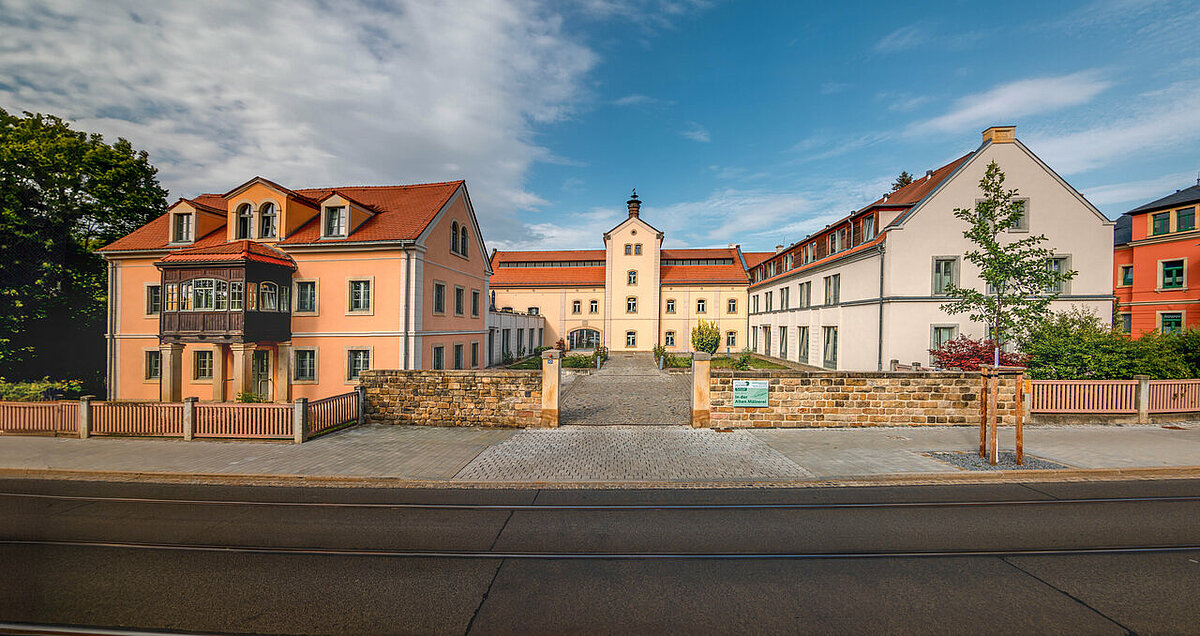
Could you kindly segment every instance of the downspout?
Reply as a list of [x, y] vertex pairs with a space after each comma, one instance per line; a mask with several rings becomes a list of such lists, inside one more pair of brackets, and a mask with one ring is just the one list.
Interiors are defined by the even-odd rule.
[[878, 308], [877, 371], [883, 371], [883, 341], [884, 319], [884, 264], [885, 244], [882, 240], [877, 247], [879, 254], [879, 275]]
[[107, 328], [106, 339], [107, 358], [106, 365], [106, 390], [109, 401], [117, 399], [117, 391], [115, 375], [115, 357], [116, 353], [114, 331], [116, 327], [115, 312], [115, 294], [116, 276], [114, 261], [108, 260]]
[[410, 358], [410, 343], [412, 336], [410, 329], [410, 315], [412, 311], [412, 300], [411, 296], [412, 280], [412, 251], [408, 249], [405, 253], [404, 298], [403, 343], [403, 361], [402, 368], [407, 369], [411, 369]]

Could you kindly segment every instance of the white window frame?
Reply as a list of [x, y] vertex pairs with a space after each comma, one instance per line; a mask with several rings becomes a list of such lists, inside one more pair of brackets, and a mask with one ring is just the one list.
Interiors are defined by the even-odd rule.
[[671, 330], [667, 330], [664, 334], [664, 346], [669, 347], [675, 347], [675, 331]]
[[577, 299], [572, 300], [572, 312], [571, 310], [572, 315], [577, 315], [582, 313], [582, 301]]
[[373, 346], [364, 346], [346, 345], [344, 348], [343, 360], [344, 364], [343, 376], [345, 385], [355, 385], [359, 383], [360, 379], [350, 377], [351, 366], [350, 361], [350, 351], [366, 351], [368, 366], [365, 370], [369, 370], [374, 368], [375, 360]]
[[700, 298], [696, 300], [696, 314], [707, 314], [707, 298]]
[[960, 256], [956, 255], [936, 255], [931, 257], [931, 295], [936, 296], [945, 296], [948, 294], [944, 291], [939, 291], [937, 286], [938, 278], [938, 270], [937, 268], [939, 261], [951, 261], [950, 283], [956, 286], [959, 285], [960, 277]]
[[797, 361], [803, 363], [807, 364], [810, 358], [810, 328], [806, 325], [796, 327], [797, 333]]
[[[331, 205], [329, 206], [323, 206], [321, 218], [321, 238], [345, 238], [349, 232], [349, 205]], [[340, 210], [339, 216], [341, 221], [340, 226], [340, 233], [329, 233], [329, 215], [335, 210]]]
[[[195, 232], [195, 225], [196, 213], [173, 213], [171, 221], [171, 243], [190, 243], [194, 242]], [[181, 225], [180, 218], [187, 217], [186, 222]]]
[[[838, 326], [829, 325], [827, 326], [822, 326], [822, 367], [829, 369], [837, 369], [839, 358], [839, 353], [838, 349], [840, 345], [838, 330]], [[829, 334], [833, 333], [833, 342], [832, 351], [833, 355], [832, 362], [832, 367], [830, 363], [829, 353], [831, 349], [829, 341]]]
[[733, 315], [737, 314], [737, 298], [731, 298], [727, 300], [727, 314]]
[[[938, 330], [948, 328], [952, 329], [951, 340], [958, 337], [960, 333], [960, 325], [957, 323], [935, 323], [930, 325], [929, 330], [929, 349], [934, 349], [938, 348], [936, 341], [936, 335]], [[935, 366], [935, 359], [932, 352], [929, 357], [930, 366]]]
[[[281, 210], [280, 206], [272, 200], [268, 200], [261, 203], [256, 214], [258, 222], [258, 238], [279, 238]], [[272, 225], [270, 234], [264, 231], [264, 224], [267, 218], [272, 218]], [[273, 210], [273, 214], [267, 215], [264, 211], [269, 207]]]
[[589, 314], [594, 314], [599, 312], [599, 301], [596, 299], [589, 299]]
[[664, 312], [667, 314], [676, 314], [676, 299], [672, 298], [666, 299]]
[[[1117, 279], [1115, 287], [1132, 287], [1133, 285], [1132, 281], [1133, 277], [1134, 267], [1132, 264], [1123, 264], [1118, 266]], [[1131, 282], [1127, 284], [1123, 282], [1124, 280], [1124, 273], [1127, 269], [1130, 273], [1130, 278]]]
[[636, 270], [627, 270], [627, 286], [637, 286], [638, 275]]
[[[1188, 290], [1188, 257], [1172, 257], [1163, 259], [1157, 260], [1157, 286], [1155, 291], [1159, 291], [1176, 292]], [[1169, 288], [1164, 287], [1164, 263], [1173, 261], [1183, 261], [1183, 267], [1182, 286]]]
[[1165, 333], [1163, 326], [1163, 317], [1167, 314], [1179, 314], [1180, 318], [1180, 330], [1183, 331], [1187, 329], [1187, 311], [1181, 309], [1179, 310], [1174, 310], [1156, 311], [1156, 327], [1160, 333]]
[[631, 296], [626, 298], [626, 314], [638, 314], [638, 300], [636, 296]]
[[[375, 288], [373, 275], [370, 277], [347, 277], [345, 289], [346, 290], [345, 315], [374, 315], [375, 297], [374, 292]], [[353, 284], [357, 282], [366, 282], [368, 294], [368, 305], [366, 309], [353, 309]]]
[[628, 330], [626, 333], [625, 347], [628, 348], [637, 347], [637, 332], [634, 330]]
[[737, 347], [737, 331], [731, 330], [726, 332], [726, 339], [725, 343], [727, 348], [730, 347]]

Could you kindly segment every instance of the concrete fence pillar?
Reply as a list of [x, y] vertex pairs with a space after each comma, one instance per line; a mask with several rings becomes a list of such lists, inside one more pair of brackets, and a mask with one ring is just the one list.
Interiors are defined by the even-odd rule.
[[692, 398], [692, 427], [697, 428], [706, 428], [710, 426], [711, 417], [710, 382], [711, 372], [710, 368], [711, 362], [711, 354], [704, 352], [694, 352], [692, 363], [692, 377], [693, 381]]
[[196, 409], [197, 397], [191, 396], [183, 400], [182, 414], [183, 438], [186, 441], [194, 440], [196, 420]]
[[542, 385], [541, 389], [542, 405], [540, 427], [559, 427], [559, 397], [561, 381], [561, 364], [562, 352], [554, 349], [542, 351]]
[[182, 395], [183, 355], [184, 345], [175, 343], [160, 344], [160, 401], [172, 403], [181, 401]]
[[1138, 381], [1135, 403], [1137, 408], [1137, 418], [1139, 424], [1145, 424], [1149, 422], [1149, 375], [1135, 375], [1134, 379]]
[[362, 425], [366, 424], [367, 398], [366, 386], [359, 384], [355, 389], [357, 396], [357, 424]]
[[300, 397], [295, 400], [293, 404], [293, 439], [294, 443], [299, 444], [304, 442], [307, 435], [307, 398]]
[[81, 439], [85, 439], [89, 437], [92, 426], [92, 416], [91, 401], [96, 397], [88, 395], [80, 397], [78, 409], [78, 434]]

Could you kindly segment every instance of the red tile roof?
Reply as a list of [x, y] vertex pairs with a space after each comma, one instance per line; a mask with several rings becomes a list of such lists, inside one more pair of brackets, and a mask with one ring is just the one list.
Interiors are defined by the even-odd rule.
[[187, 248], [175, 251], [163, 258], [161, 262], [212, 262], [251, 261], [295, 267], [295, 262], [289, 255], [269, 245], [243, 239], [231, 242]]
[[775, 252], [743, 252], [743, 256], [745, 260], [747, 269], [751, 269], [756, 266], [764, 262], [776, 254]]
[[[496, 252], [492, 259], [493, 274], [488, 285], [492, 287], [580, 286], [605, 286], [605, 267], [501, 267], [500, 263], [519, 262], [605, 261], [606, 250], [562, 250], [558, 251], [516, 251]], [[712, 249], [668, 249], [660, 251], [660, 259], [680, 260], [729, 258], [732, 262], [727, 265], [662, 265], [660, 271], [660, 284], [746, 284], [748, 279], [734, 248]]]
[[488, 281], [491, 288], [502, 287], [576, 286], [590, 286], [603, 287], [605, 283], [605, 267], [544, 267], [540, 268], [529, 267], [525, 268], [496, 268]]
[[664, 285], [695, 284], [739, 284], [744, 285], [748, 283], [748, 278], [739, 261], [731, 265], [706, 265], [702, 266], [680, 265], [665, 265], [660, 268], [660, 283]]
[[494, 255], [492, 263], [494, 268], [499, 262], [548, 262], [606, 260], [606, 250], [560, 250], [558, 251], [497, 251]]
[[[421, 234], [443, 206], [464, 182], [459, 181], [401, 186], [367, 186], [290, 190], [271, 184], [309, 206], [318, 207], [318, 201], [335, 192], [376, 213], [343, 239], [321, 239], [320, 244], [335, 244], [339, 242], [359, 242], [413, 240]], [[163, 215], [131, 233], [100, 249], [101, 252], [114, 252], [171, 249], [176, 247], [168, 244], [169, 232], [169, 215]], [[320, 220], [318, 215], [277, 244], [284, 245], [315, 243], [320, 237]], [[223, 194], [202, 194], [188, 201], [209, 208], [216, 212], [227, 212], [229, 203]], [[224, 226], [195, 242], [194, 246], [211, 245], [224, 242]]]

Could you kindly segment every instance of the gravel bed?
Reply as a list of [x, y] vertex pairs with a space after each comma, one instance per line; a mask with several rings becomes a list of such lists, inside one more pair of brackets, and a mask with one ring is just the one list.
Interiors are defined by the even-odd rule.
[[949, 464], [962, 470], [977, 471], [1066, 469], [1071, 467], [1065, 465], [1041, 459], [1025, 454], [1024, 463], [1020, 465], [1016, 463], [1016, 454], [1012, 451], [999, 451], [997, 464], [993, 466], [989, 463], [986, 457], [980, 457], [977, 452], [949, 451], [931, 451], [922, 453], [923, 455]]

